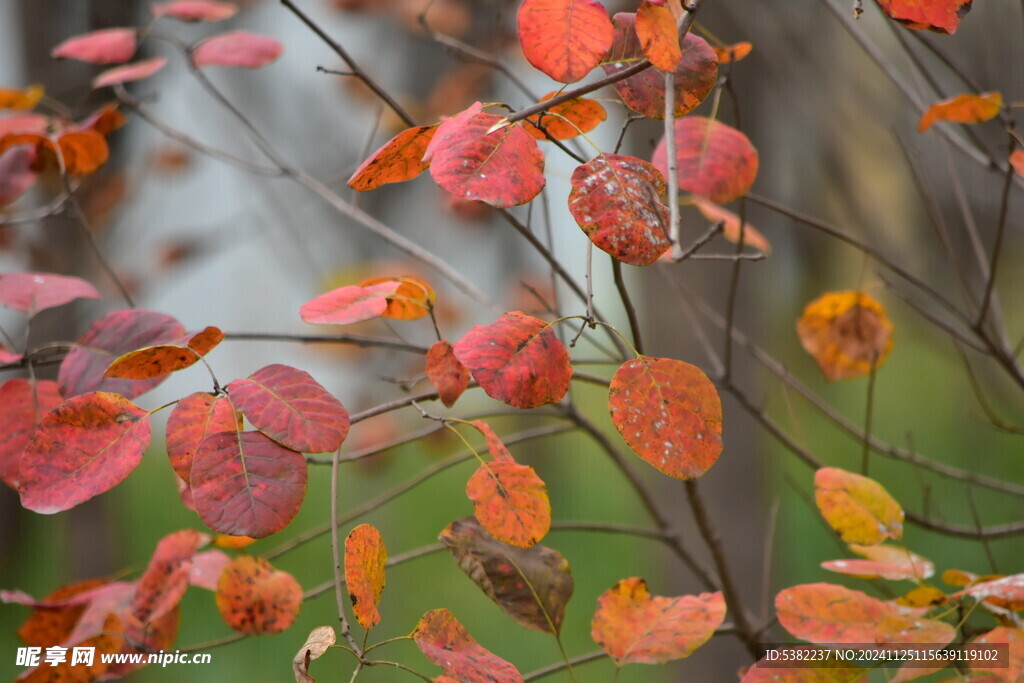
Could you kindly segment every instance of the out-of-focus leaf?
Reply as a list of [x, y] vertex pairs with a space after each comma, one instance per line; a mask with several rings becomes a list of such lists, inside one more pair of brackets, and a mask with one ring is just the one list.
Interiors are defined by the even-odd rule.
[[886, 15], [912, 29], [933, 31], [950, 34], [955, 33], [961, 20], [971, 8], [972, 0], [876, 0]]
[[109, 69], [99, 74], [92, 82], [92, 88], [94, 89], [146, 79], [160, 71], [167, 63], [167, 57], [156, 57]]
[[207, 38], [197, 45], [192, 52], [192, 60], [196, 67], [222, 66], [258, 69], [276, 60], [283, 52], [284, 48], [278, 41], [268, 36], [242, 31], [232, 31]]
[[79, 278], [45, 273], [0, 273], [0, 305], [17, 310], [30, 317], [43, 310], [63, 305], [77, 299], [99, 299], [100, 295], [93, 285]]
[[277, 633], [291, 626], [298, 614], [302, 601], [302, 588], [290, 574], [276, 569], [266, 559], [249, 556], [241, 556], [234, 559], [224, 570], [219, 580], [216, 596], [216, 604], [225, 622], [235, 631], [251, 635]]
[[962, 94], [946, 100], [933, 104], [922, 114], [917, 127], [918, 132], [922, 133], [929, 129], [934, 123], [943, 121], [967, 124], [979, 123], [991, 120], [999, 114], [1003, 104], [1003, 98], [1000, 92], [990, 92], [981, 94]]
[[807, 305], [797, 324], [797, 331], [804, 349], [813, 357], [829, 381], [854, 378], [870, 373], [872, 368], [881, 368], [893, 346], [891, 324], [882, 305], [870, 296], [858, 291], [827, 292]]
[[233, 4], [208, 0], [175, 0], [168, 2], [158, 2], [150, 4], [150, 10], [154, 17], [168, 17], [188, 22], [208, 21], [213, 22], [227, 19], [235, 15], [238, 10], [238, 6]]
[[52, 50], [51, 56], [55, 58], [68, 58], [98, 64], [113, 64], [126, 62], [133, 57], [137, 48], [137, 31], [133, 28], [109, 28], [69, 38]]
[[837, 468], [820, 468], [815, 474], [815, 499], [818, 507], [828, 524], [837, 531], [845, 542], [863, 545], [876, 545], [888, 539], [898, 540], [902, 537], [904, 512], [898, 502], [875, 480]]

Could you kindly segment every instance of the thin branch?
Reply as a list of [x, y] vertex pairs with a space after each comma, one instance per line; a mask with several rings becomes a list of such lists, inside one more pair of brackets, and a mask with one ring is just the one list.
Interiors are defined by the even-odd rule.
[[[1000, 207], [995, 240], [992, 249], [988, 270], [988, 278], [979, 312], [975, 324], [975, 329], [980, 329], [985, 323], [987, 314], [992, 300], [1004, 235], [1006, 231], [1010, 192], [1015, 174], [1013, 167], [1009, 164], [1005, 173], [1000, 202]], [[1015, 142], [1012, 134], [1009, 138], [1009, 148], [1008, 155], [1014, 151]], [[1012, 132], [1012, 122], [1009, 130]]]
[[[345, 610], [344, 569], [341, 558], [339, 533], [331, 533], [331, 542], [334, 567], [334, 583], [338, 617], [341, 627], [342, 635], [347, 641], [359, 660], [362, 661], [362, 652], [350, 629]], [[330, 510], [331, 528], [336, 530], [340, 528], [339, 513], [338, 491], [340, 447], [333, 454], [331, 473], [331, 495]]]
[[640, 323], [636, 309], [630, 297], [629, 292], [623, 277], [621, 263], [613, 257], [611, 257], [614, 281], [628, 319], [634, 347], [638, 353], [644, 354]]
[[682, 260], [684, 254], [681, 242], [681, 226], [679, 206], [678, 159], [676, 151], [675, 126], [675, 72], [665, 72], [664, 77], [665, 98], [664, 109], [664, 137], [666, 153], [668, 202], [670, 214], [669, 221], [669, 237], [672, 259], [678, 261]]
[[274, 333], [246, 332], [229, 332], [225, 334], [225, 340], [234, 341], [291, 342], [305, 344], [347, 344], [367, 348], [375, 347], [421, 354], [425, 354], [429, 348], [387, 338], [365, 335], [346, 334], [328, 335], [309, 335]]
[[523, 676], [523, 681], [528, 682], [535, 681], [560, 672], [566, 670], [570, 665], [573, 666], [609, 657], [603, 650], [597, 650], [581, 655], [576, 656], [569, 660], [555, 663], [551, 665], [538, 669]]

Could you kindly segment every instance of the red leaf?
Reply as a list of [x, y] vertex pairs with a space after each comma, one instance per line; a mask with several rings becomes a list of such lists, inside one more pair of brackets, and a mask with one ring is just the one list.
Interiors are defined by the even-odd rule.
[[479, 644], [447, 609], [435, 609], [424, 614], [411, 635], [418, 647], [430, 661], [444, 669], [446, 673], [462, 683], [523, 683], [523, 677], [513, 665], [495, 655]]
[[426, 355], [426, 373], [429, 380], [438, 390], [440, 399], [446, 407], [451, 407], [468, 387], [470, 377], [468, 369], [459, 362], [454, 352], [454, 348], [448, 340], [442, 340], [433, 344]]
[[193, 63], [198, 67], [223, 66], [256, 69], [275, 61], [283, 52], [283, 46], [276, 40], [270, 37], [243, 31], [232, 31], [208, 38], [197, 45], [192, 52]]
[[535, 140], [524, 128], [522, 123], [501, 126], [491, 132], [504, 118], [482, 111], [479, 101], [463, 112], [441, 123], [427, 150], [424, 160], [429, 163], [432, 177], [444, 189], [463, 200], [479, 200], [498, 208], [520, 205], [531, 201], [544, 187], [544, 158]]
[[545, 536], [550, 528], [551, 520], [551, 508], [545, 484], [530, 467], [507, 460], [497, 460], [481, 465], [467, 483], [466, 494], [474, 504], [474, 515], [487, 532], [500, 541], [523, 548], [531, 547]]
[[122, 355], [112, 362], [104, 373], [104, 377], [115, 377], [140, 380], [158, 377], [189, 367], [197, 362], [224, 339], [224, 333], [216, 327], [207, 327], [202, 331], [185, 336], [170, 343], [147, 347]]
[[437, 124], [429, 126], [420, 126], [406, 129], [393, 138], [362, 163], [349, 180], [348, 186], [358, 191], [364, 192], [376, 189], [382, 185], [410, 180], [418, 176], [428, 168], [429, 164], [423, 161], [426, 150], [437, 129]]
[[93, 130], [80, 130], [63, 133], [54, 138], [35, 133], [21, 133], [4, 135], [0, 140], [0, 154], [13, 146], [30, 145], [34, 147], [37, 156], [33, 169], [40, 172], [49, 163], [54, 163], [59, 166], [63, 161], [63, 170], [70, 174], [87, 174], [96, 170], [106, 162], [109, 156], [109, 148], [103, 135]]
[[52, 50], [51, 56], [55, 58], [67, 58], [99, 64], [112, 64], [126, 62], [134, 56], [137, 46], [136, 28], [109, 28], [69, 38]]
[[175, 318], [159, 313], [138, 309], [127, 309], [112, 312], [94, 322], [88, 331], [80, 338], [61, 364], [58, 376], [58, 383], [64, 396], [70, 397], [92, 391], [104, 391], [122, 394], [127, 398], [133, 398], [152, 389], [166, 378], [160, 377], [148, 380], [131, 380], [103, 377], [111, 359], [143, 347], [162, 344], [183, 336], [185, 329]]
[[[603, 106], [594, 99], [576, 98], [554, 106], [537, 116], [527, 120], [524, 124], [525, 130], [537, 140], [566, 140], [591, 131], [608, 117]], [[551, 99], [558, 92], [551, 92], [541, 98], [541, 102]], [[544, 127], [544, 131], [534, 125], [536, 123]]]
[[302, 601], [302, 588], [290, 574], [276, 569], [266, 559], [247, 556], [242, 556], [233, 560], [224, 570], [219, 580], [216, 595], [217, 607], [225, 621], [232, 629], [241, 633], [254, 635], [276, 633], [284, 630], [291, 626], [299, 612]]
[[609, 406], [613, 423], [628, 445], [642, 458], [663, 473], [679, 479], [691, 479], [702, 475], [715, 463], [721, 452], [722, 411], [719, 396], [713, 384], [699, 368], [679, 360], [641, 356], [622, 365], [612, 378], [609, 394]]
[[258, 538], [269, 536], [287, 526], [297, 513], [305, 496], [308, 476], [305, 459], [300, 453], [283, 447], [260, 432], [221, 432], [207, 437], [195, 453], [191, 475], [191, 484], [196, 510], [203, 522], [220, 533]]
[[[759, 163], [757, 151], [746, 137], [739, 131], [717, 121], [701, 117], [692, 116], [678, 120], [675, 125], [679, 187], [683, 190], [706, 198], [716, 204], [726, 204], [747, 194], [756, 177]], [[663, 138], [655, 150], [652, 162], [663, 173], [667, 173], [667, 158], [665, 142]]]
[[568, 202], [570, 212], [580, 227], [595, 245], [621, 262], [636, 266], [650, 265], [671, 246], [666, 234], [669, 221], [669, 210], [664, 202], [666, 187], [662, 174], [651, 164], [635, 157], [613, 154], [601, 155], [576, 169], [571, 178], [572, 187]]
[[203, 392], [199, 392], [180, 399], [168, 419], [166, 427], [166, 446], [171, 465], [180, 478], [186, 482], [190, 482], [191, 471], [195, 452], [206, 437], [219, 432], [242, 430], [242, 419], [227, 396], [216, 396]]
[[330, 452], [339, 449], [348, 433], [350, 420], [345, 407], [306, 372], [284, 365], [276, 364], [262, 368], [245, 379], [234, 380], [228, 385], [227, 390], [235, 407], [242, 412], [255, 427], [286, 447], [298, 451], [310, 453]]
[[674, 72], [682, 56], [677, 24], [669, 8], [648, 2], [642, 2], [635, 16], [635, 30], [640, 42], [643, 53], [656, 68], [666, 72]]
[[779, 623], [794, 637], [814, 643], [874, 643], [877, 624], [895, 613], [895, 608], [889, 604], [860, 592], [830, 583], [817, 583], [793, 586], [780, 591], [774, 600]]
[[531, 64], [555, 80], [564, 83], [571, 83], [580, 80], [599, 64], [611, 45], [614, 31], [605, 7], [594, 0], [524, 0], [517, 15], [519, 36], [524, 54]]
[[36, 152], [31, 148], [22, 146], [10, 148], [0, 153], [0, 209], [15, 201], [34, 185], [37, 179], [36, 173], [32, 170]]
[[353, 529], [346, 538], [344, 561], [346, 586], [353, 606], [353, 612], [359, 624], [365, 629], [370, 630], [380, 622], [378, 606], [385, 583], [385, 566], [387, 559], [387, 551], [380, 533], [376, 528], [368, 524], [361, 524]]
[[918, 133], [923, 133], [935, 123], [941, 121], [946, 121], [967, 124], [984, 122], [992, 119], [998, 115], [1002, 108], [1003, 98], [1000, 92], [989, 92], [978, 95], [970, 94], [962, 94], [946, 100], [933, 104], [922, 114], [917, 127]]
[[961, 20], [971, 8], [972, 0], [877, 0], [886, 15], [912, 29], [928, 30], [950, 34], [955, 33]]
[[33, 432], [46, 414], [60, 405], [63, 401], [56, 383], [48, 380], [39, 380], [35, 381], [18, 378], [9, 380], [0, 387], [0, 434], [4, 435], [0, 443], [0, 477], [8, 485], [17, 490], [19, 485], [19, 475], [20, 459]]
[[100, 73], [92, 82], [93, 89], [141, 80], [150, 77], [162, 69], [168, 62], [166, 57], [153, 58], [113, 68]]
[[22, 506], [43, 514], [51, 514], [72, 508], [112, 488], [128, 476], [139, 464], [150, 439], [149, 413], [122, 396], [110, 393], [92, 392], [69, 399], [43, 418], [30, 440], [20, 461], [20, 489]]
[[192, 559], [189, 575], [189, 583], [194, 586], [212, 591], [216, 590], [219, 579], [225, 567], [231, 562], [231, 558], [221, 550], [213, 549], [195, 555]]
[[151, 4], [150, 9], [154, 17], [160, 17], [165, 16], [188, 22], [209, 21], [220, 21], [234, 16], [239, 8], [233, 4], [208, 0], [177, 0], [170, 2], [159, 2]]
[[350, 324], [367, 320], [382, 316], [388, 305], [387, 297], [395, 293], [399, 285], [399, 281], [390, 280], [367, 287], [353, 285], [339, 288], [321, 295], [305, 303], [300, 310], [300, 315], [303, 321], [312, 324]]
[[138, 581], [135, 593], [129, 606], [126, 623], [126, 634], [135, 637], [130, 639], [141, 641], [149, 624], [173, 610], [181, 600], [188, 588], [192, 559], [201, 544], [209, 539], [195, 530], [187, 529], [170, 534], [159, 541], [147, 568]]
[[63, 305], [74, 300], [83, 298], [98, 299], [100, 295], [93, 285], [79, 278], [45, 273], [8, 273], [0, 275], [0, 305], [15, 309], [30, 317], [43, 310]]
[[846, 543], [876, 545], [890, 538], [898, 540], [902, 537], [904, 512], [898, 502], [875, 480], [837, 468], [825, 467], [817, 470], [815, 474], [815, 501], [824, 518], [832, 528], [838, 532]]
[[[718, 69], [716, 56], [713, 50], [705, 40], [688, 32], [680, 44], [681, 56], [675, 71], [675, 117], [682, 116], [697, 107], [710, 93], [717, 79]], [[653, 69], [649, 69], [613, 84], [617, 94], [629, 108], [650, 118], [662, 120], [665, 112], [664, 74]], [[614, 74], [629, 68], [645, 57], [635, 29], [636, 14], [620, 13], [614, 16], [615, 40], [601, 67], [608, 74]]]
[[484, 435], [488, 449], [492, 457], [496, 461], [505, 461], [514, 462], [512, 455], [490, 425], [480, 420], [475, 420], [470, 424]]
[[561, 400], [567, 392], [572, 372], [568, 352], [546, 322], [516, 311], [504, 314], [493, 324], [473, 326], [455, 346], [455, 354], [459, 361], [470, 370], [473, 376], [488, 395], [516, 408], [533, 408]]
[[707, 641], [724, 620], [726, 607], [722, 593], [705, 593], [672, 598], [651, 595], [644, 580], [634, 577], [624, 579], [600, 596], [597, 609], [591, 623], [591, 634], [594, 641], [612, 657], [618, 666], [630, 663], [663, 663], [688, 656]]

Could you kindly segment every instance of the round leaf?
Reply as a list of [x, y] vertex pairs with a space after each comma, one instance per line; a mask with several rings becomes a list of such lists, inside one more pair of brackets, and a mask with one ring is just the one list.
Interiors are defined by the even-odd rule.
[[845, 542], [866, 545], [876, 545], [890, 538], [898, 540], [902, 537], [904, 512], [900, 506], [882, 486], [872, 479], [837, 468], [820, 468], [815, 474], [815, 499], [818, 507], [828, 524], [837, 531]]
[[251, 635], [277, 633], [291, 626], [299, 612], [302, 601], [302, 588], [290, 574], [276, 569], [266, 559], [248, 556], [236, 557], [224, 570], [219, 580], [216, 595], [216, 604], [225, 622], [235, 631]]
[[203, 522], [220, 533], [261, 538], [277, 532], [288, 525], [297, 513], [305, 496], [307, 485], [307, 468], [305, 459], [301, 454], [283, 447], [260, 432], [232, 432], [213, 434], [202, 442], [195, 454], [191, 474], [191, 487], [196, 510]]
[[446, 673], [462, 683], [523, 683], [523, 677], [512, 664], [498, 657], [477, 643], [448, 609], [435, 609], [424, 614], [412, 634], [413, 639], [418, 647], [430, 661], [444, 669]]
[[531, 467], [505, 460], [481, 464], [467, 484], [466, 494], [474, 504], [474, 514], [481, 524], [492, 536], [506, 543], [525, 548], [532, 546], [547, 534], [551, 521], [551, 508], [545, 484]]
[[993, 680], [1002, 683], [1018, 683], [1024, 674], [1024, 629], [999, 626], [980, 636], [972, 642], [976, 645], [981, 645], [1001, 643], [1008, 643], [1008, 661], [1004, 667], [1001, 662], [995, 663], [990, 666], [980, 662], [971, 664], [971, 671], [989, 674], [992, 678], [983, 680]]
[[623, 155], [609, 154], [599, 156], [587, 163], [576, 168], [571, 179], [572, 187], [568, 202], [570, 211], [577, 223], [595, 245], [621, 262], [637, 266], [650, 265], [671, 246], [666, 232], [669, 221], [669, 210], [664, 201], [666, 186], [662, 174], [652, 164], [637, 158]]
[[690, 479], [700, 476], [714, 464], [722, 450], [722, 414], [721, 403], [715, 387], [699, 368], [678, 360], [641, 356], [622, 365], [612, 378], [609, 394], [609, 406], [613, 423], [626, 442], [638, 455], [663, 473], [679, 479]]
[[203, 392], [197, 392], [179, 400], [168, 419], [166, 427], [166, 448], [172, 466], [179, 477], [188, 484], [190, 480], [194, 454], [206, 437], [219, 432], [242, 430], [242, 421], [228, 397], [216, 396]]
[[[738, 130], [714, 120], [701, 117], [692, 116], [678, 120], [675, 125], [676, 151], [679, 187], [683, 190], [703, 197], [716, 204], [726, 204], [745, 195], [751, 187], [757, 175], [759, 160], [757, 152], [746, 136]], [[662, 173], [667, 174], [667, 154], [665, 140], [661, 139], [651, 161]]]
[[776, 613], [780, 624], [794, 637], [814, 643], [874, 643], [877, 623], [895, 613], [895, 608], [889, 604], [858, 591], [827, 583], [796, 585], [780, 591], [775, 598]]
[[361, 524], [351, 531], [345, 541], [344, 565], [346, 586], [353, 606], [353, 612], [359, 624], [365, 629], [370, 630], [380, 622], [378, 606], [385, 584], [385, 567], [387, 559], [387, 551], [380, 532], [370, 524]]
[[555, 80], [564, 83], [572, 83], [581, 79], [597, 66], [612, 44], [614, 30], [604, 6], [594, 0], [524, 0], [517, 15], [518, 31], [524, 55], [532, 65]]
[[44, 514], [50, 514], [70, 509], [112, 488], [123, 480], [137, 467], [150, 440], [149, 413], [119, 394], [91, 392], [70, 399], [43, 417], [29, 441], [21, 458], [19, 471], [21, 502], [25, 508]]
[[516, 311], [504, 314], [495, 322], [489, 325], [473, 326], [455, 346], [455, 354], [489, 396], [517, 408], [533, 408], [561, 400], [567, 392], [572, 372], [568, 352], [546, 322]]

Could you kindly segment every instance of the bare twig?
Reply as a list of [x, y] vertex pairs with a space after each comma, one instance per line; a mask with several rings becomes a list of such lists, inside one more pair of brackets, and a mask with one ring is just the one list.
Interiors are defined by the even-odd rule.
[[614, 281], [627, 316], [629, 323], [634, 347], [638, 353], [643, 354], [643, 345], [640, 325], [636, 309], [630, 297], [629, 292], [624, 280], [622, 272], [622, 265], [617, 259], [611, 257]]

